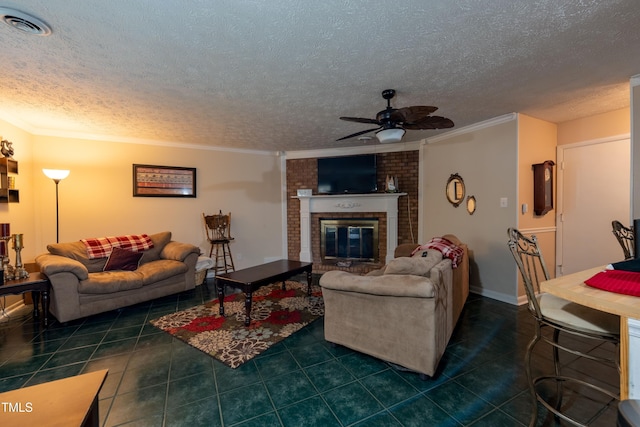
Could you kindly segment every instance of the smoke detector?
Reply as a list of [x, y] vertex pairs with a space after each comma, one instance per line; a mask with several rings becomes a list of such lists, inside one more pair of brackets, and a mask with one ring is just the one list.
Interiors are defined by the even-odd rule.
[[8, 25], [15, 29], [32, 35], [47, 36], [51, 34], [51, 28], [46, 23], [39, 19], [23, 12], [5, 7], [0, 7], [0, 19]]

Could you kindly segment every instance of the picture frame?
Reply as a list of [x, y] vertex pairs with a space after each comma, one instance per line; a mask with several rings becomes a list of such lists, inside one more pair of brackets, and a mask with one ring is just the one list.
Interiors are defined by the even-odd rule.
[[196, 168], [167, 166], [140, 164], [133, 164], [133, 197], [182, 197], [193, 198], [197, 197], [196, 192]]

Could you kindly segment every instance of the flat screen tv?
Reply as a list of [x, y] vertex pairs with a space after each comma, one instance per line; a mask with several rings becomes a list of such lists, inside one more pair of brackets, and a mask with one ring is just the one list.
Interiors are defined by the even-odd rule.
[[318, 169], [318, 186], [317, 190], [319, 194], [361, 194], [377, 192], [376, 167], [376, 158], [375, 154], [365, 154], [365, 155], [319, 158], [317, 163]]

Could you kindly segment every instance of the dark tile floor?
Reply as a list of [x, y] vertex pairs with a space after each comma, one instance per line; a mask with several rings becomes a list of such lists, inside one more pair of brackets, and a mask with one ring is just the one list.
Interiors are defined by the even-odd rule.
[[[323, 340], [323, 319], [318, 320], [239, 368], [234, 370], [150, 325], [149, 320], [216, 298], [213, 283], [206, 283], [192, 291], [65, 324], [55, 322], [45, 330], [27, 314], [0, 324], [0, 392], [106, 368], [109, 374], [99, 396], [101, 422], [105, 426], [375, 426], [527, 426], [532, 408], [523, 367], [524, 350], [533, 333], [533, 322], [525, 309], [471, 294], [444, 357], [437, 377], [422, 381], [416, 374], [400, 370], [381, 361], [342, 347], [333, 347]], [[601, 414], [594, 425], [615, 426], [616, 405], [592, 400], [567, 398], [564, 403], [587, 420]], [[608, 387], [617, 388], [618, 372], [587, 363], [572, 363], [578, 374], [596, 378]], [[550, 349], [540, 344], [534, 357], [539, 370], [550, 367]], [[542, 410], [538, 425], [560, 425]], [[599, 347], [592, 350], [599, 352], [615, 350]]]

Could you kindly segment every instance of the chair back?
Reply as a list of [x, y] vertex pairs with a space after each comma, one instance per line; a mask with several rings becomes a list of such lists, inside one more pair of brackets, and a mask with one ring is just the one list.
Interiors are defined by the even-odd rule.
[[520, 231], [514, 228], [509, 228], [508, 231], [509, 238], [508, 245], [523, 279], [528, 302], [529, 309], [538, 319], [542, 319], [540, 307], [536, 296], [540, 291], [539, 283], [550, 278], [544, 259], [539, 248], [537, 239], [535, 235], [528, 237], [524, 236]]
[[634, 256], [634, 229], [623, 225], [620, 221], [614, 220], [612, 223], [612, 231], [617, 240], [622, 248], [624, 255], [624, 260], [632, 259]]
[[224, 215], [220, 210], [220, 213], [215, 215], [203, 215], [207, 237], [210, 242], [219, 241], [226, 241], [231, 240], [230, 229], [230, 221], [231, 213]]

